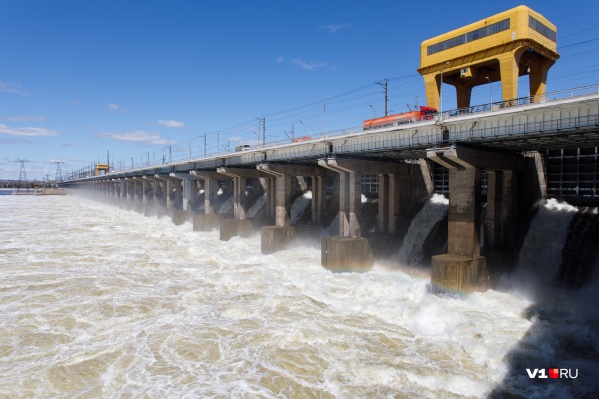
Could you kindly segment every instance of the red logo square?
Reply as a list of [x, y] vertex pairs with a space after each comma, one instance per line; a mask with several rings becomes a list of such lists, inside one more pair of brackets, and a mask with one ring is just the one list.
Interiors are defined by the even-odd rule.
[[559, 369], [555, 368], [550, 368], [549, 371], [549, 378], [560, 378], [559, 375]]

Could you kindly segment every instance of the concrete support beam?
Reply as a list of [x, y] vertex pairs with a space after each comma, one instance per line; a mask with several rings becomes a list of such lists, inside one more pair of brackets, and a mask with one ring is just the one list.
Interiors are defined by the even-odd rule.
[[169, 176], [179, 179], [182, 183], [182, 209], [186, 211], [188, 210], [192, 210], [193, 206], [193, 202], [197, 193], [197, 186], [196, 181], [202, 179], [194, 174], [189, 173], [171, 172]]
[[217, 172], [232, 179], [234, 183], [234, 215], [235, 219], [245, 219], [247, 210], [245, 190], [246, 188], [246, 178], [266, 178], [270, 176], [263, 172], [253, 169], [242, 169], [221, 167], [217, 168]]
[[434, 173], [429, 161], [425, 159], [418, 160], [418, 164], [420, 168], [427, 193], [429, 198], [434, 194]]
[[180, 183], [180, 179], [166, 175], [155, 174], [154, 177], [161, 180], [164, 185], [164, 201], [166, 208], [174, 208], [174, 204], [181, 192]]
[[119, 178], [118, 180], [119, 190], [119, 199], [124, 200], [126, 200], [127, 196], [127, 188], [124, 180]]
[[537, 178], [539, 195], [539, 199], [543, 200], [547, 200], [547, 182], [546, 175], [545, 160], [542, 154], [537, 151], [528, 153], [524, 156], [534, 159], [534, 167], [536, 174]]
[[514, 249], [514, 228], [517, 215], [517, 172], [526, 170], [525, 159], [516, 155], [451, 147], [444, 149], [429, 150], [427, 154], [430, 160], [449, 168], [448, 254], [433, 257], [432, 272], [432, 282], [435, 291], [467, 291], [484, 290], [490, 288], [490, 281], [486, 258], [481, 255], [481, 212], [480, 181], [481, 169], [486, 169], [488, 178], [486, 225], [484, 229], [488, 248], [487, 252], [493, 254], [497, 261], [496, 253]]
[[[216, 172], [202, 171], [190, 171], [190, 175], [195, 176], [199, 179], [204, 179], [204, 214], [216, 214], [214, 206], [215, 206], [217, 198], [218, 186], [218, 177], [223, 178], [224, 176]], [[227, 176], [226, 178], [231, 178]]]
[[[399, 172], [403, 164], [392, 164], [380, 162], [349, 160], [329, 157], [318, 161], [319, 165], [334, 171], [339, 174], [339, 237], [326, 237], [321, 240], [321, 264], [326, 268], [337, 271], [364, 271], [369, 269], [374, 262], [372, 250], [367, 239], [363, 238], [360, 224], [361, 216], [362, 173], [369, 173], [387, 176]], [[391, 215], [395, 215], [394, 207], [390, 203], [395, 204], [395, 192], [394, 177], [389, 178], [385, 177], [383, 181], [383, 200], [382, 219], [381, 223], [388, 232]], [[391, 197], [391, 186], [393, 189]]]
[[319, 225], [323, 222], [323, 212], [326, 207], [326, 187], [325, 176], [312, 176], [312, 199], [311, 203], [312, 217], [312, 223]]
[[150, 202], [149, 194], [150, 196], [152, 192], [151, 187], [151, 185], [147, 179], [143, 179], [142, 183], [142, 203], [147, 206]]
[[275, 218], [276, 212], [276, 187], [274, 179], [270, 179], [265, 179], [266, 183], [266, 188], [265, 190], [267, 198], [266, 209], [266, 218]]
[[361, 173], [353, 171], [345, 162], [341, 167], [334, 158], [325, 158], [318, 161], [319, 165], [323, 167], [334, 171], [339, 174], [339, 182], [340, 186], [339, 193], [339, 233], [341, 237], [346, 237], [357, 238], [361, 237], [361, 229], [359, 224], [361, 213]]
[[275, 176], [275, 186], [274, 190], [276, 193], [275, 207], [276, 225], [280, 227], [287, 227], [290, 223], [290, 219], [288, 224], [287, 219], [290, 218], [291, 210], [291, 181], [283, 180], [281, 176], [296, 177], [303, 193], [308, 189], [304, 177], [311, 177], [313, 183], [312, 214], [313, 221], [316, 219], [320, 222], [324, 202], [323, 200], [324, 190], [319, 191], [318, 184], [324, 189], [324, 177], [327, 175], [327, 169], [320, 167], [293, 165], [259, 164], [256, 169]]
[[394, 202], [395, 182], [394, 175], [382, 174], [378, 174], [379, 184], [378, 213], [376, 231], [384, 233], [391, 233], [395, 231], [395, 224], [396, 220], [394, 218], [395, 214], [394, 209], [395, 200]]
[[[291, 207], [292, 185], [293, 179], [305, 176], [321, 176], [325, 174], [326, 169], [315, 167], [310, 167], [294, 165], [285, 165], [259, 164], [256, 169], [274, 177], [274, 188], [272, 183], [269, 183], [267, 193], [269, 201], [269, 205], [272, 206], [272, 194], [274, 190], [275, 226], [266, 226], [261, 228], [261, 250], [263, 254], [270, 254], [287, 248], [291, 246], [296, 237], [295, 228], [291, 226]], [[299, 182], [303, 192], [307, 189], [306, 180], [302, 178], [303, 186]]]
[[242, 176], [233, 176], [234, 192], [234, 203], [233, 207], [234, 211], [234, 219], [245, 219], [247, 210], [245, 190], [246, 188], [246, 178]]
[[125, 187], [126, 199], [129, 203], [130, 202], [134, 201], [134, 187], [131, 178], [124, 178], [123, 183]]
[[[292, 179], [297, 172], [291, 168], [262, 164], [259, 165], [257, 165], [257, 169], [266, 173], [274, 177], [275, 183], [274, 187], [275, 195], [275, 225], [281, 227], [291, 227], [291, 195]], [[270, 187], [271, 193], [267, 192], [267, 195], [272, 194], [272, 186]]]
[[217, 172], [232, 179], [234, 184], [234, 219], [222, 219], [221, 224], [220, 239], [224, 241], [228, 240], [233, 236], [238, 235], [242, 237], [249, 237], [253, 229], [251, 222], [246, 220], [247, 204], [245, 192], [247, 178], [267, 178], [269, 175], [254, 169], [242, 169], [219, 167]]
[[363, 173], [382, 174], [389, 174], [389, 172], [398, 171], [401, 164], [391, 164], [382, 162], [362, 161], [344, 159], [328, 158], [318, 160], [320, 166], [324, 167], [339, 173], [339, 206], [340, 235], [347, 237], [361, 237], [361, 229], [359, 224], [361, 213], [361, 195], [362, 191], [361, 182], [361, 177]]
[[503, 153], [481, 150], [475, 150], [469, 148], [452, 146], [448, 147], [427, 150], [427, 158], [449, 169], [463, 167], [474, 167], [486, 170], [526, 170], [525, 159], [521, 156], [507, 153]]
[[146, 186], [146, 190], [144, 191], [145, 195], [146, 204], [159, 205], [158, 192], [159, 184], [157, 180], [150, 176], [145, 175], [141, 177], [144, 181]]
[[480, 169], [472, 167], [457, 169], [459, 168], [449, 169], [449, 182], [450, 196], [448, 215], [449, 220], [448, 231], [448, 254], [464, 256], [474, 258], [480, 256], [480, 232], [481, 214], [480, 181], [481, 176]]

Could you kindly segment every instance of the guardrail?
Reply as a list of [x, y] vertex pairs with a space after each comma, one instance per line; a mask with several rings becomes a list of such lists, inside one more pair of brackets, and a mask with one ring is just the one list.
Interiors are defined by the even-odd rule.
[[[512, 125], [508, 126], [483, 129], [472, 129], [463, 132], [451, 133], [449, 137], [442, 137], [441, 133], [434, 135], [392, 139], [378, 147], [378, 140], [374, 139], [375, 149], [433, 145], [447, 140], [456, 141], [463, 141], [531, 132], [539, 132], [575, 126], [588, 126], [597, 124], [597, 116], [590, 117], [566, 118], [566, 120], [535, 122], [533, 126]], [[227, 150], [206, 153], [200, 150], [201, 146], [193, 144], [195, 139], [187, 142], [162, 148], [161, 150], [145, 153], [138, 157], [129, 158], [123, 161], [118, 161], [112, 164], [111, 173], [125, 172], [139, 169], [166, 166], [176, 163], [188, 162], [234, 154], [237, 151]], [[502, 109], [549, 103], [566, 99], [588, 96], [599, 96], [599, 85], [590, 85], [543, 94], [539, 96], [528, 96], [506, 101], [494, 102], [468, 107], [443, 111], [443, 119], [472, 114], [491, 112], [495, 112]], [[363, 131], [361, 126], [355, 126], [302, 137], [301, 143], [320, 142], [326, 139]], [[250, 146], [251, 151], [264, 150], [295, 143], [293, 139], [288, 138]], [[70, 173], [70, 180], [94, 176], [93, 169], [89, 167]], [[407, 125], [419, 123], [423, 121], [409, 121]], [[373, 133], [380, 129], [369, 129], [368, 133]], [[238, 151], [241, 156], [247, 151]], [[425, 121], [430, 121], [431, 117], [425, 117]], [[572, 122], [568, 119], [577, 119]], [[439, 115], [433, 117], [438, 119]]]

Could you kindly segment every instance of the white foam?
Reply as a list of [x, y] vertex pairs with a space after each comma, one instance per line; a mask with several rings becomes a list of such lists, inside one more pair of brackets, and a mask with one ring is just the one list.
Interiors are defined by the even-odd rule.
[[[304, 397], [312, 393], [335, 397], [484, 397], [504, 378], [510, 366], [510, 353], [529, 335], [540, 331], [549, 343], [562, 342], [566, 334], [588, 343], [595, 331], [572, 322], [563, 330], [549, 328], [521, 316], [532, 302], [512, 294], [489, 291], [460, 300], [434, 296], [427, 292], [430, 276], [386, 268], [377, 264], [369, 273], [333, 273], [320, 266], [320, 250], [304, 246], [265, 256], [260, 254], [260, 235], [221, 242], [217, 232], [193, 232], [189, 225], [175, 226], [168, 218], [158, 219], [77, 198], [0, 200], [0, 213], [6, 218], [0, 233], [0, 314], [4, 315], [0, 332], [2, 395], [14, 397], [74, 397], [81, 395], [100, 397]], [[546, 358], [556, 349], [526, 342]], [[525, 396], [549, 394], [545, 387], [532, 387]], [[559, 336], [546, 335], [551, 331], [561, 331]], [[580, 361], [576, 367], [589, 367]], [[584, 387], [594, 387], [587, 380]]]
[[578, 209], [566, 203], [560, 203], [554, 199], [550, 199], [542, 206], [538, 210], [528, 230], [520, 252], [518, 261], [511, 276], [503, 278], [503, 284], [517, 289], [521, 292], [533, 293], [542, 287], [551, 285], [552, 280], [556, 274], [562, 261], [562, 251], [567, 238], [569, 224]]

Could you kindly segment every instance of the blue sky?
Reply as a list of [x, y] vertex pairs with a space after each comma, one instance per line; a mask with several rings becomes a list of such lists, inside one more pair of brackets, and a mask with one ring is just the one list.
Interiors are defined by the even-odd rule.
[[[283, 139], [294, 129], [295, 136], [323, 131], [323, 100], [330, 96], [326, 106], [327, 130], [359, 126], [362, 120], [384, 113], [382, 89], [374, 83], [389, 79], [389, 107], [394, 113], [406, 110], [407, 104], [425, 104], [424, 83], [418, 72], [420, 42], [521, 4], [515, 1], [484, 2], [314, 1], [147, 1], [0, 0], [0, 179], [19, 179], [19, 158], [28, 159], [27, 178], [32, 179], [55, 178], [54, 160], [63, 160], [62, 175], [98, 161], [105, 162], [109, 151], [111, 162], [124, 164], [162, 158], [170, 145], [175, 157], [203, 154], [205, 134], [208, 153], [257, 142], [258, 119], [265, 114], [267, 141]], [[543, 15], [558, 27], [558, 51], [562, 56], [549, 72], [548, 92], [599, 83], [599, 2], [577, 2], [576, 8], [563, 1], [532, 1], [525, 4]], [[489, 101], [489, 89], [484, 86], [474, 89], [472, 104]], [[443, 93], [444, 110], [455, 107], [455, 92], [445, 85]], [[498, 83], [495, 95], [500, 98]]]

